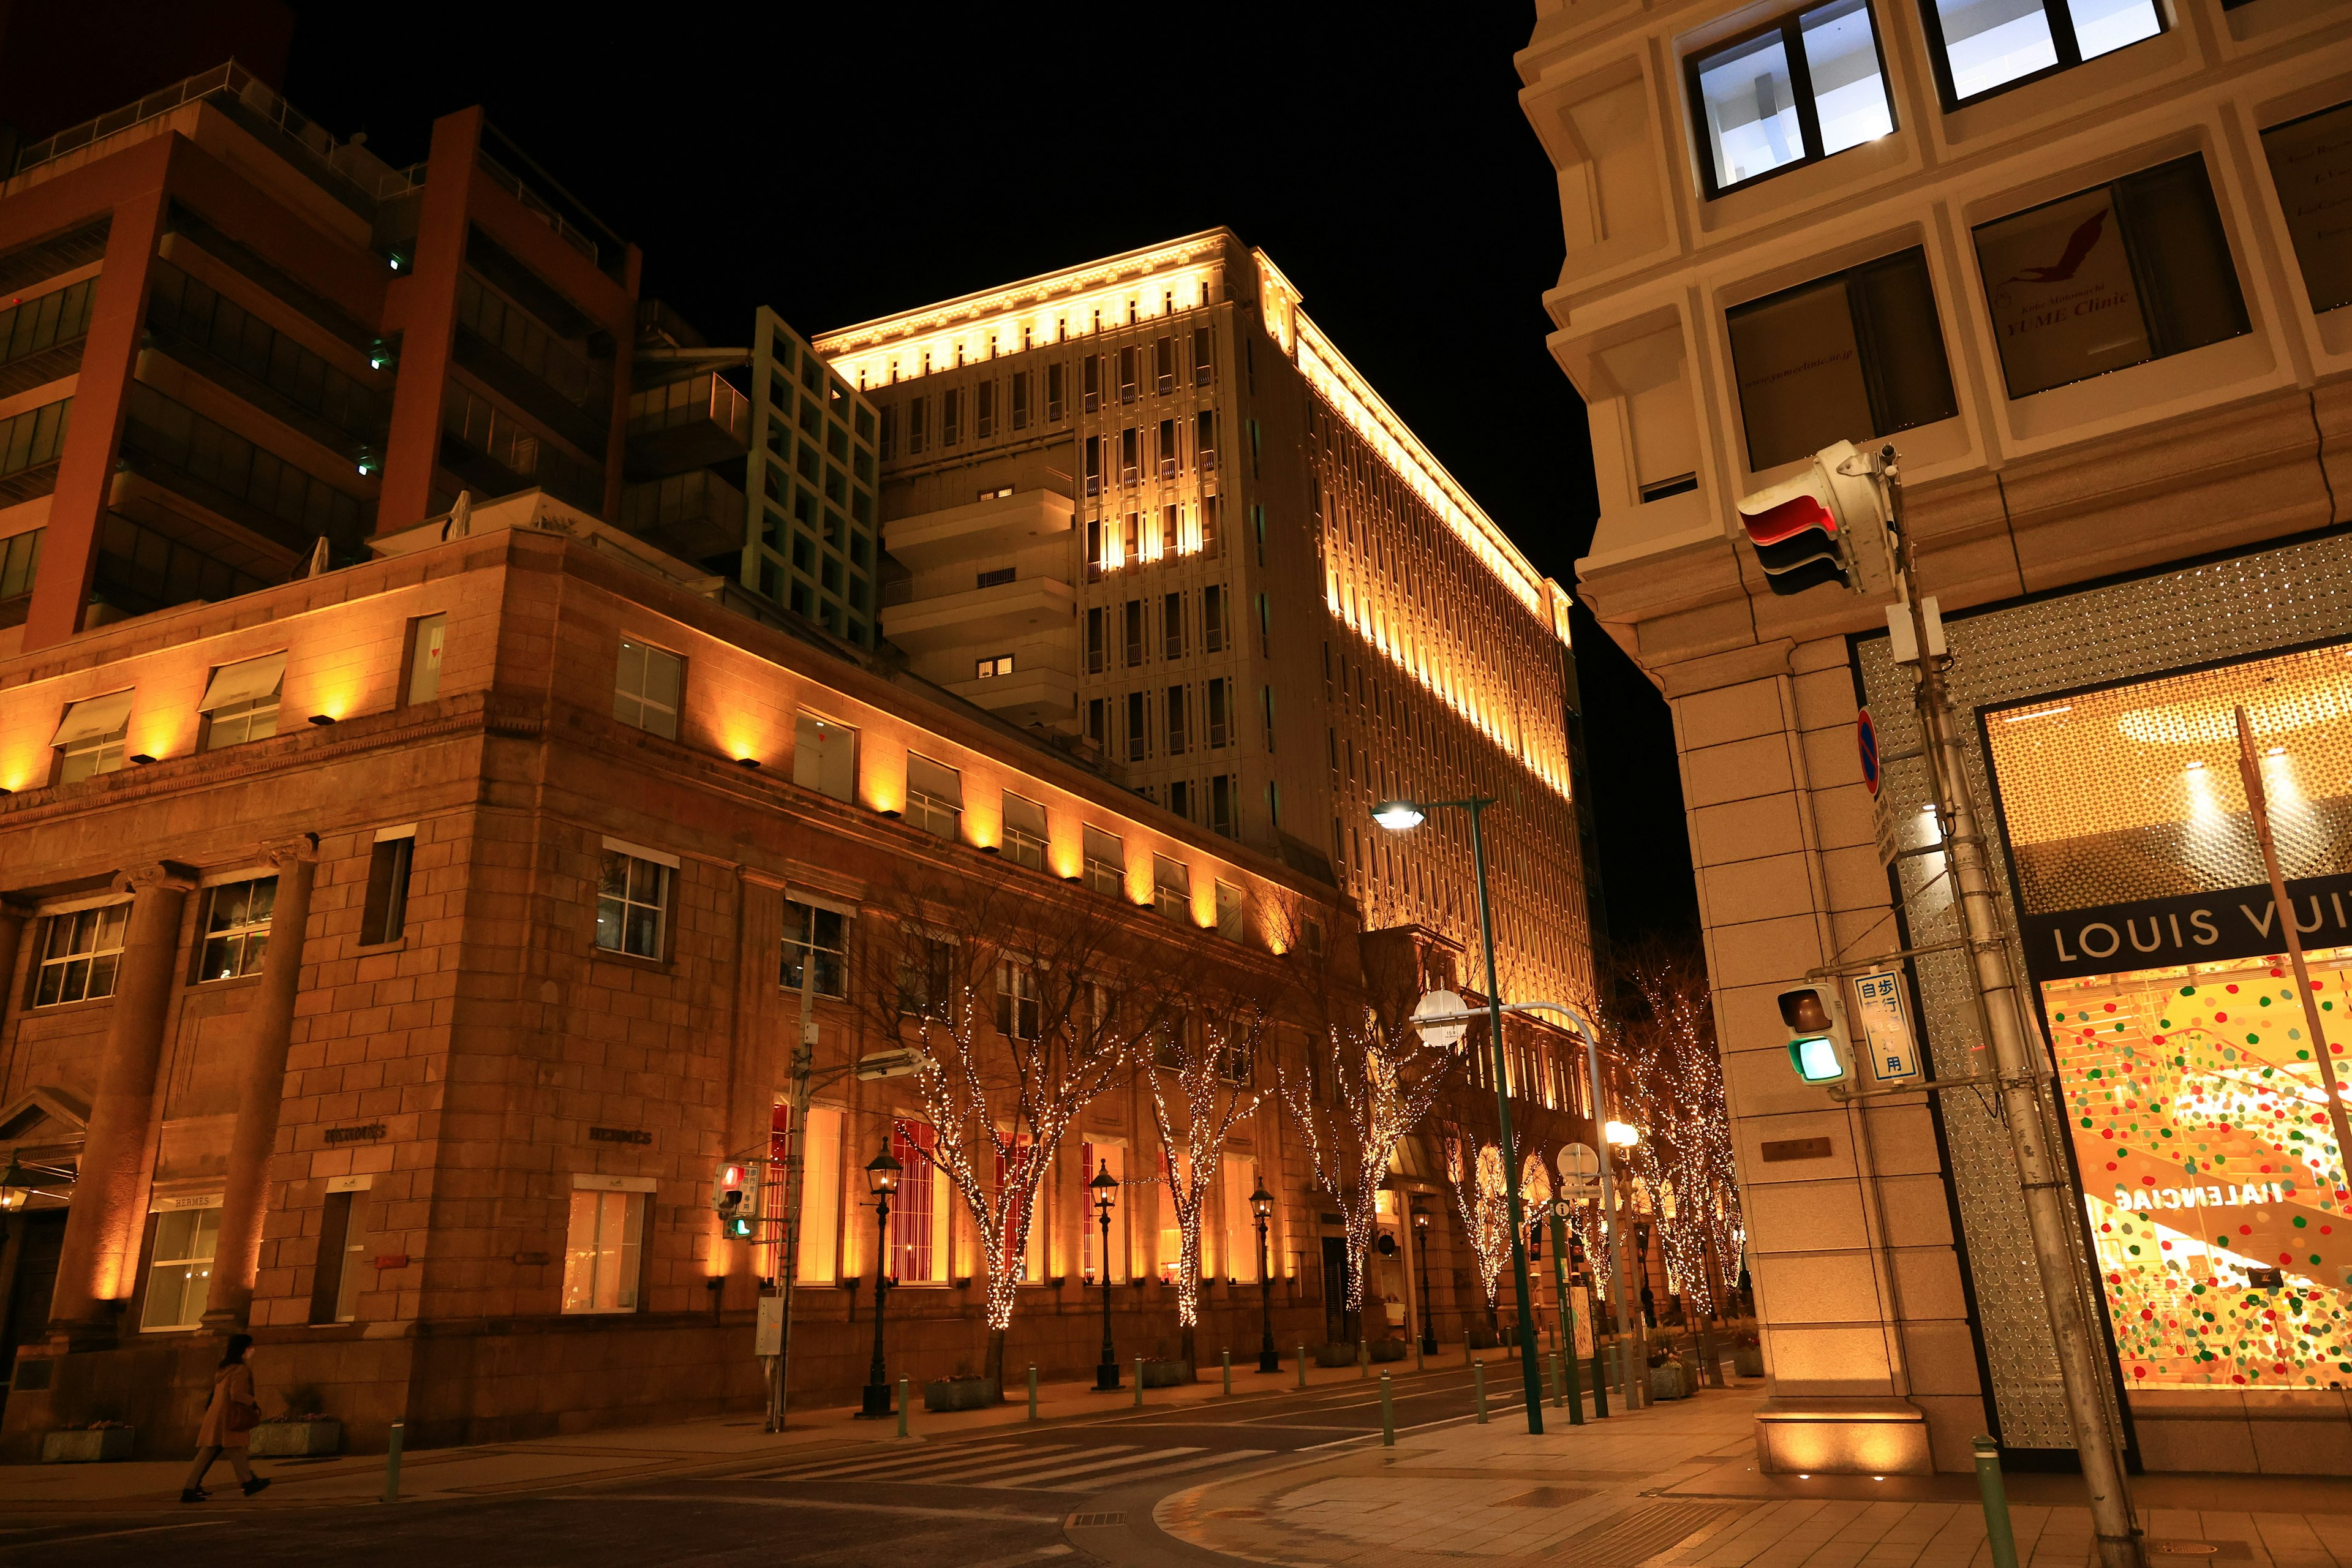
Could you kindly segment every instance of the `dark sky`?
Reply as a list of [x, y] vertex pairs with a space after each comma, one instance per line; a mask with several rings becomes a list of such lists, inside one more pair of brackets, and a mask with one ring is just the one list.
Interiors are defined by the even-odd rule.
[[[482, 101], [493, 121], [646, 256], [646, 285], [721, 342], [763, 301], [811, 333], [1223, 224], [1270, 253], [1304, 294], [1306, 308], [1543, 572], [1570, 584], [1596, 510], [1582, 406], [1546, 351], [1541, 293], [1557, 274], [1562, 248], [1551, 169], [1517, 107], [1512, 58], [1533, 22], [1525, 4], [971, 8], [877, 5], [564, 8], [527, 23], [499, 5], [404, 5], [398, 16], [339, 2], [299, 5], [287, 96], [341, 135], [361, 129], [396, 163], [422, 156], [433, 116]], [[1665, 707], [1591, 620], [1577, 626], [1611, 918], [1621, 934], [1696, 921]]]

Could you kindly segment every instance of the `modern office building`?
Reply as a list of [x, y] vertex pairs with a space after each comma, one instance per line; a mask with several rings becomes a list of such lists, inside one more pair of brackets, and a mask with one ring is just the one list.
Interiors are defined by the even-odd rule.
[[[1815, 6], [1546, 2], [1519, 65], [1524, 111], [1558, 169], [1566, 260], [1549, 305], [1555, 356], [1587, 401], [1601, 512], [1580, 591], [1673, 706], [1773, 1385], [1758, 1433], [1767, 1468], [1804, 1470], [1967, 1469], [1972, 1434], [2063, 1463], [2072, 1440], [2007, 1131], [1984, 1100], [1956, 1090], [1840, 1107], [1791, 1075], [1774, 994], [1817, 968], [1896, 954], [1936, 1077], [1975, 1073], [1983, 1058], [1940, 856], [1881, 854], [1932, 847], [1907, 671], [1889, 647], [1884, 585], [1773, 593], [1733, 509], [1837, 439], [1898, 447], [1924, 591], [1940, 599], [1953, 687], [2021, 973], [2055, 1066], [2083, 1223], [2076, 1247], [2124, 1440], [2149, 1469], [2352, 1471], [2341, 1152], [2324, 1129], [2313, 1041], [2289, 992], [2237, 770], [2233, 708], [2248, 710], [2297, 897], [2318, 894], [2305, 937], [2332, 1010], [2347, 956], [2332, 899], [2346, 870], [2342, 774], [2352, 622], [2343, 525], [2352, 521], [2351, 13], [2326, 0], [1843, 0]], [[1889, 764], [1876, 824], [1852, 731], [1865, 702]]]
[[819, 335], [816, 348], [880, 413], [883, 545], [901, 573], [883, 581], [882, 630], [921, 676], [1101, 764], [1129, 787], [1175, 815], [1340, 884], [1362, 904], [1368, 928], [1418, 926], [1469, 960], [1459, 978], [1477, 985], [1475, 889], [1465, 819], [1441, 811], [1406, 841], [1374, 827], [1370, 807], [1386, 797], [1498, 799], [1486, 824], [1502, 981], [1507, 995], [1582, 1000], [1592, 995], [1591, 946], [1571, 775], [1566, 595], [1542, 577], [1302, 310], [1299, 292], [1264, 253], [1221, 228]]

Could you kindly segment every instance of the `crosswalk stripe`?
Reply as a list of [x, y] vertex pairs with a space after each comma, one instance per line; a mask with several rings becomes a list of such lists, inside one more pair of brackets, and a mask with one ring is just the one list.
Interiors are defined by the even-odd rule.
[[1102, 1469], [1150, 1463], [1160, 1455], [1172, 1455], [1201, 1452], [1197, 1447], [1184, 1447], [1129, 1453], [1122, 1457], [1046, 1469], [1041, 1473], [1024, 1472], [1007, 1478], [980, 1483], [989, 1488], [1013, 1489], [1033, 1486], [1067, 1477]]
[[[1074, 1445], [1034, 1446], [1018, 1459], [1003, 1459], [978, 1468], [953, 1467], [944, 1471], [937, 1470], [925, 1472], [928, 1476], [958, 1478], [993, 1476], [1033, 1469], [1041, 1466], [1061, 1463], [1072, 1458], [1076, 1450]], [[1120, 1445], [1087, 1449], [1083, 1451], [1108, 1454], [1127, 1451], [1135, 1446]]]
[[[811, 1469], [781, 1468], [761, 1473], [762, 1477], [786, 1477], [796, 1479], [824, 1479], [838, 1475], [849, 1475], [890, 1468], [910, 1462], [923, 1464], [941, 1459], [943, 1456], [936, 1449], [919, 1454], [893, 1453], [882, 1458], [864, 1457], [849, 1461], [835, 1460]], [[960, 1447], [956, 1453], [962, 1458], [1023, 1448], [1023, 1445], [1012, 1441]]]
[[1099, 1478], [1064, 1489], [1090, 1491], [1135, 1481], [1158, 1478], [1265, 1456], [1273, 1450], [1240, 1449], [1208, 1454], [1170, 1464]]

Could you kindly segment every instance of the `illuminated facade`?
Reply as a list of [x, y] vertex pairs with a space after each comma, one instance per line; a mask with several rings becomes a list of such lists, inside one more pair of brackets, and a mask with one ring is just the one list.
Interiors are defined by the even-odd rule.
[[1376, 928], [1415, 926], [1475, 954], [1476, 919], [1466, 832], [1442, 813], [1407, 841], [1375, 830], [1369, 811], [1381, 798], [1496, 796], [1488, 845], [1502, 983], [1508, 996], [1582, 999], [1592, 994], [1591, 942], [1570, 762], [1573, 689], [1563, 591], [1542, 578], [1306, 315], [1297, 290], [1263, 253], [1220, 229], [819, 336], [816, 347], [881, 410], [884, 543], [905, 574], [884, 584], [882, 626], [921, 676], [1101, 763], [1128, 786], [1187, 820], [1339, 881]]
[[[1838, 438], [1899, 448], [1925, 591], [1940, 598], [1966, 752], [1993, 817], [2004, 910], [2057, 1070], [2126, 1441], [2149, 1469], [2352, 1471], [2340, 1166], [2278, 942], [2236, 775], [2231, 706], [2252, 711], [2296, 901], [2309, 919], [2324, 1019], [2340, 1014], [2344, 644], [2352, 633], [2338, 528], [2352, 518], [2352, 278], [2342, 242], [2352, 17], [2321, 0], [2053, 0], [1655, 5], [1545, 4], [1520, 66], [1523, 110], [1559, 171], [1566, 261], [1548, 301], [1555, 356], [1586, 398], [1602, 505], [1579, 588], [1673, 707], [1773, 1389], [1757, 1431], [1763, 1465], [1790, 1471], [1969, 1468], [1970, 1435], [2053, 1452], [2072, 1443], [2006, 1131], [1977, 1097], [1958, 1091], [1837, 1107], [1791, 1076], [1774, 995], [1818, 965], [1912, 949], [1910, 997], [1937, 1077], [1983, 1066], [1942, 864], [1929, 847], [1907, 670], [1891, 658], [1881, 595], [1770, 593], [1731, 507]], [[1857, 702], [1867, 702], [1887, 767], [1875, 823], [1852, 736]]]

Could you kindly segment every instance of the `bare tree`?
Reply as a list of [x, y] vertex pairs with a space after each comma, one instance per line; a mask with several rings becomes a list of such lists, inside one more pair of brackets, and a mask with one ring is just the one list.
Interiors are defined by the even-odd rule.
[[1254, 1086], [1258, 1056], [1269, 1027], [1263, 999], [1228, 991], [1215, 1008], [1194, 1016], [1174, 1016], [1163, 1023], [1153, 1050], [1142, 1068], [1150, 1087], [1152, 1113], [1167, 1158], [1167, 1183], [1180, 1237], [1176, 1279], [1183, 1359], [1189, 1368], [1196, 1365], [1203, 1225], [1207, 1203], [1219, 1183], [1226, 1141], [1234, 1124], [1255, 1111], [1262, 1097]]
[[1447, 1135], [1445, 1170], [1457, 1214], [1475, 1262], [1478, 1282], [1486, 1297], [1489, 1330], [1499, 1333], [1497, 1316], [1499, 1279], [1511, 1253], [1508, 1206], [1503, 1157], [1499, 1142], [1480, 1142], [1475, 1134], [1458, 1126]]
[[1013, 1315], [1037, 1204], [1055, 1152], [1082, 1110], [1106, 1090], [1167, 1018], [1167, 990], [1148, 981], [1167, 968], [1139, 917], [1116, 918], [1055, 888], [1005, 879], [982, 879], [934, 869], [920, 885], [893, 889], [874, 937], [860, 1005], [877, 1035], [919, 1053], [913, 1088], [933, 1132], [925, 1157], [945, 1173], [982, 1237], [989, 1332], [986, 1374], [1003, 1391], [1005, 1338]]

